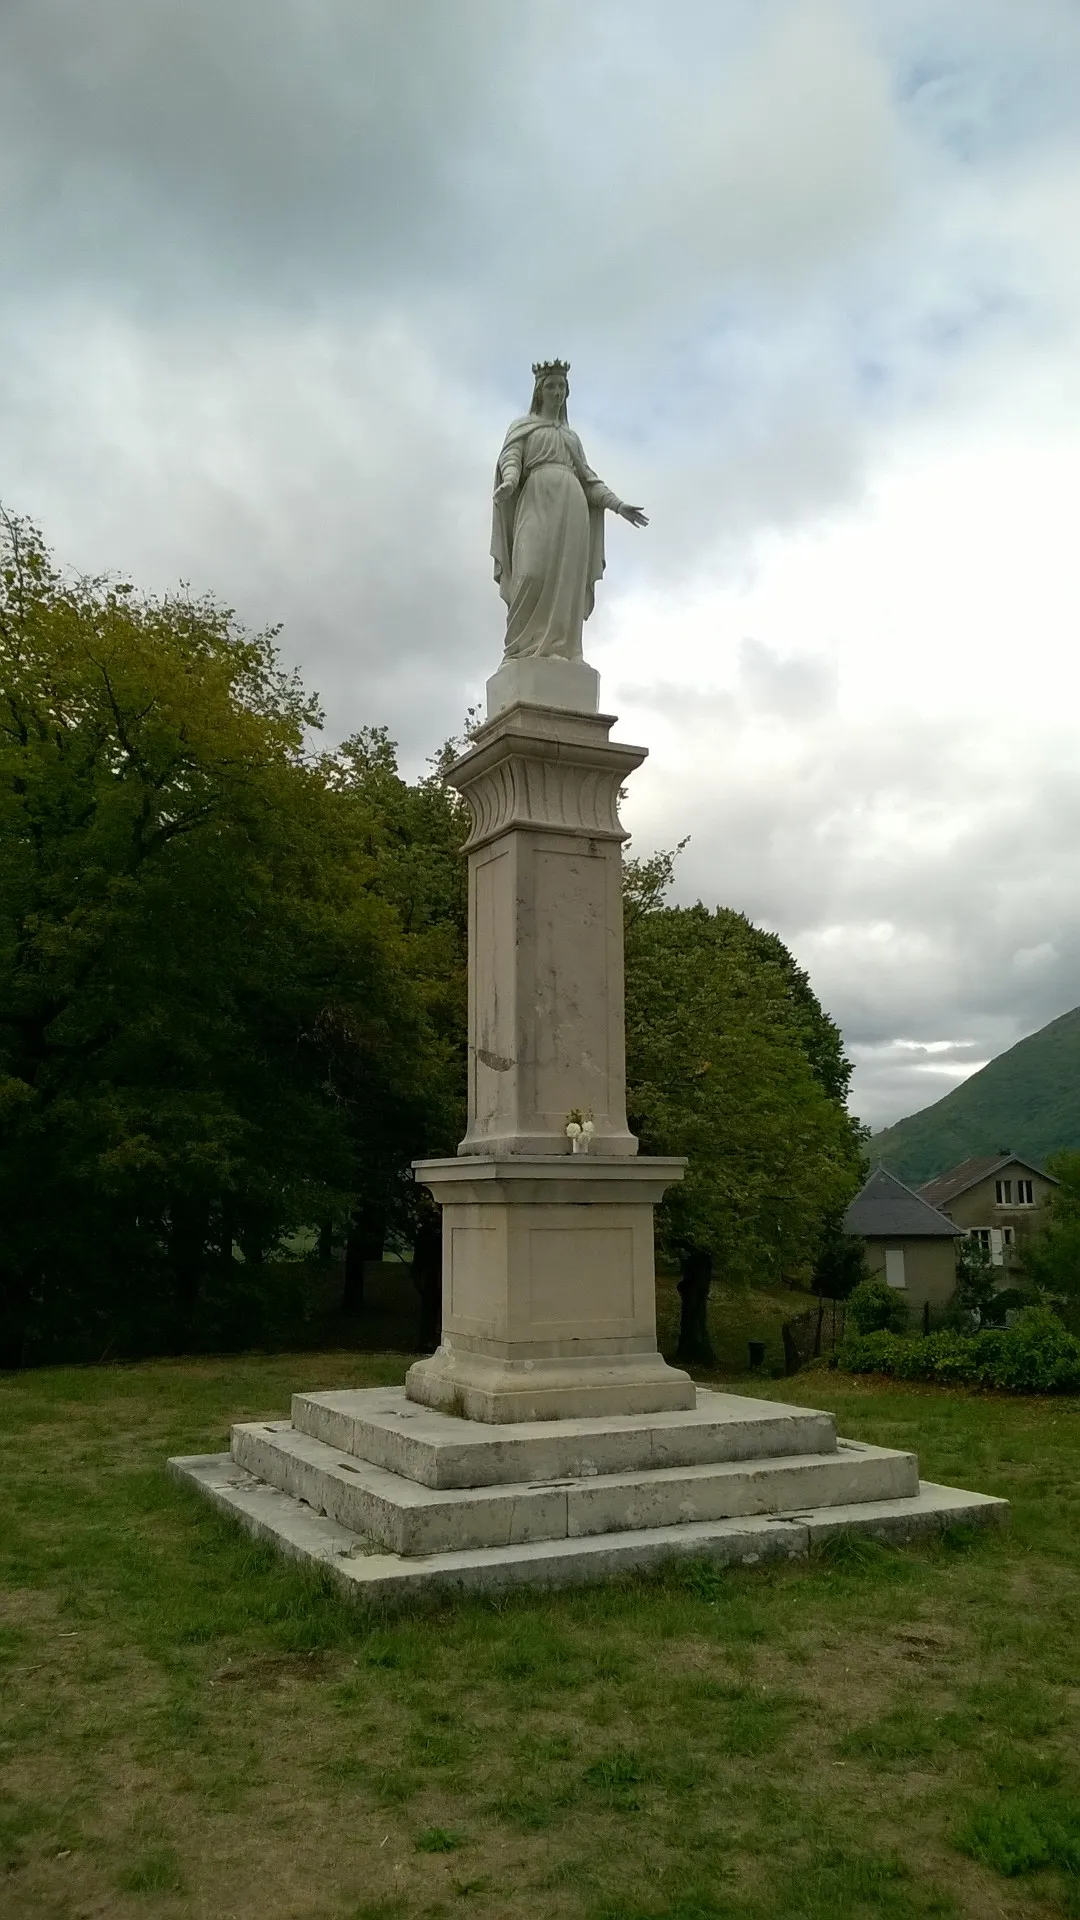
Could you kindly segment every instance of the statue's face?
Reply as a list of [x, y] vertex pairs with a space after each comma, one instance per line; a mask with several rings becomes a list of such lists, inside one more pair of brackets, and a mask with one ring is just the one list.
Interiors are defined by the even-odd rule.
[[551, 373], [544, 377], [541, 390], [544, 397], [556, 412], [560, 411], [567, 397], [568, 387], [564, 376], [557, 373]]

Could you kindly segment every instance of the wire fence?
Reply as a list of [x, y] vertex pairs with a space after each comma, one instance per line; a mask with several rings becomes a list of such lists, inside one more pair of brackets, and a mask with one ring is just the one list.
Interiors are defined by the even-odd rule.
[[847, 1315], [846, 1303], [820, 1297], [812, 1309], [783, 1323], [781, 1330], [785, 1360], [785, 1370], [788, 1375], [794, 1374], [809, 1361], [836, 1352], [843, 1342]]

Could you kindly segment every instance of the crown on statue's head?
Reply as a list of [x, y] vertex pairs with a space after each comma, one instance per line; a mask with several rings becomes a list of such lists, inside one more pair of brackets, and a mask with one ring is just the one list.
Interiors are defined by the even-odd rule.
[[561, 374], [564, 378], [568, 375], [570, 363], [556, 359], [532, 363], [532, 370], [534, 377], [539, 379], [549, 374]]

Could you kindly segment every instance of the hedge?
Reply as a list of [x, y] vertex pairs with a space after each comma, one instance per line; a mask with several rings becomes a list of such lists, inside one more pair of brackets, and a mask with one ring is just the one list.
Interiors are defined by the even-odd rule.
[[991, 1329], [968, 1335], [946, 1330], [925, 1338], [905, 1337], [885, 1330], [847, 1339], [838, 1354], [838, 1365], [854, 1373], [883, 1373], [900, 1379], [932, 1381], [944, 1384], [974, 1384], [1020, 1392], [1080, 1392], [1080, 1340], [1068, 1332], [1055, 1314], [1045, 1307], [1025, 1309], [1010, 1329]]

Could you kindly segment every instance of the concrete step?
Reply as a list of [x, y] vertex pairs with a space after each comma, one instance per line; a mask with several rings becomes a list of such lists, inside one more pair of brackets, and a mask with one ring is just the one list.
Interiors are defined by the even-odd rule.
[[450, 1416], [407, 1399], [401, 1387], [293, 1395], [292, 1426], [330, 1447], [436, 1490], [543, 1482], [663, 1468], [833, 1452], [836, 1447], [835, 1418], [829, 1413], [698, 1388], [696, 1409], [658, 1414], [491, 1425]]
[[246, 1423], [233, 1428], [231, 1453], [236, 1465], [392, 1553], [415, 1556], [589, 1536], [908, 1497], [918, 1492], [917, 1460], [912, 1454], [841, 1441], [834, 1452], [663, 1468], [566, 1480], [454, 1489], [433, 1489], [341, 1452], [285, 1423]]
[[1007, 1501], [923, 1482], [913, 1495], [843, 1506], [814, 1507], [795, 1517], [748, 1517], [627, 1531], [616, 1534], [447, 1552], [424, 1559], [377, 1552], [360, 1535], [238, 1467], [229, 1454], [174, 1458], [168, 1469], [255, 1536], [273, 1544], [287, 1556], [325, 1568], [343, 1593], [380, 1605], [526, 1586], [550, 1589], [645, 1572], [680, 1558], [708, 1560], [718, 1565], [754, 1565], [778, 1559], [806, 1559], [812, 1550], [837, 1532], [851, 1532], [901, 1544], [952, 1525], [1002, 1524], [1008, 1517]]

